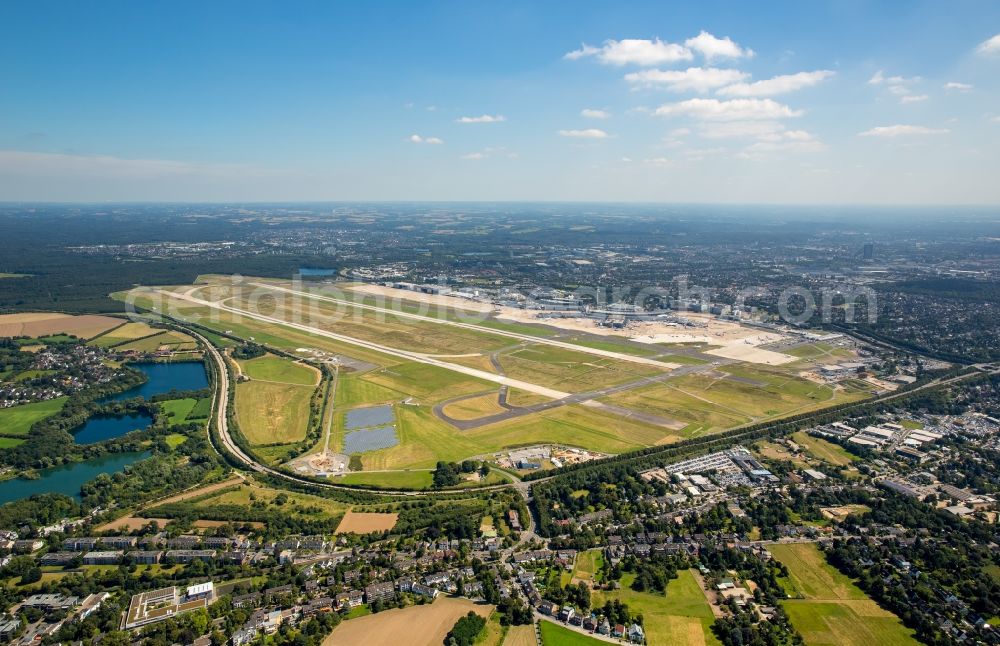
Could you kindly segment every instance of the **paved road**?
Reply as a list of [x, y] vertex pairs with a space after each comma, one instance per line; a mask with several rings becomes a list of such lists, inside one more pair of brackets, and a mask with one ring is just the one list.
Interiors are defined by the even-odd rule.
[[[228, 426], [228, 413], [230, 381], [227, 362], [220, 352], [203, 336], [188, 328], [188, 332], [202, 343], [217, 370], [217, 385], [216, 396], [213, 406], [213, 416], [220, 440], [225, 451], [251, 471], [276, 477], [288, 481], [323, 489], [349, 491], [353, 492], [366, 491], [355, 487], [319, 482], [301, 477], [271, 468], [259, 463], [244, 451], [233, 439]], [[379, 489], [370, 491], [375, 494], [406, 496], [418, 496], [439, 495], [449, 492], [433, 491], [418, 491]], [[466, 489], [462, 491], [475, 490], [479, 491], [503, 489], [512, 486], [508, 484], [501, 484]], [[209, 429], [210, 443], [214, 439]]]
[[[253, 471], [316, 488], [356, 492], [365, 491], [355, 487], [318, 482], [273, 469], [259, 463], [240, 448], [232, 438], [228, 428], [229, 372], [225, 357], [203, 336], [188, 327], [187, 331], [201, 342], [217, 369], [217, 388], [213, 414], [223, 448], [236, 460]], [[974, 375], [961, 375], [942, 380], [936, 379], [916, 388], [866, 400], [845, 408], [841, 412], [876, 402], [889, 401], [931, 388], [956, 383]], [[464, 492], [496, 490], [514, 488], [527, 498], [531, 486], [559, 476], [547, 476], [527, 483], [521, 482], [466, 488]], [[446, 491], [368, 490], [375, 494], [407, 496], [437, 496]], [[740, 443], [743, 434], [736, 432], [718, 434], [704, 438], [713, 442], [723, 440], [732, 443]], [[995, 364], [976, 364], [975, 368], [989, 374], [1000, 374], [1000, 368]], [[534, 535], [534, 518], [525, 535]], [[818, 411], [815, 415], [822, 415], [825, 411]], [[209, 431], [210, 442], [214, 439]]]

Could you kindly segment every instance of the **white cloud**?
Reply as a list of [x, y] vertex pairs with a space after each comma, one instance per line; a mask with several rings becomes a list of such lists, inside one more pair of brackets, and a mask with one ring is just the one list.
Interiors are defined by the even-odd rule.
[[922, 102], [928, 100], [929, 96], [927, 95], [906, 95], [901, 97], [900, 102], [902, 104], [908, 104]]
[[919, 126], [899, 124], [899, 125], [884, 126], [876, 127], [866, 131], [859, 133], [859, 136], [865, 136], [889, 138], [895, 137], [908, 136], [937, 135], [946, 134], [950, 131], [947, 129], [938, 129]]
[[732, 121], [728, 122], [707, 123], [700, 129], [699, 133], [703, 138], [712, 139], [745, 138], [760, 138], [767, 137], [784, 130], [784, 126], [776, 121]]
[[642, 160], [643, 163], [656, 166], [663, 166], [672, 165], [672, 160], [664, 157], [657, 157], [655, 158], [647, 158]]
[[999, 115], [991, 118], [991, 121], [996, 123], [1000, 123], [1000, 115]]
[[760, 141], [747, 146], [744, 150], [741, 156], [752, 158], [764, 156], [771, 153], [789, 152], [794, 153], [799, 153], [818, 152], [824, 150], [825, 146], [820, 142], [810, 137], [805, 139], [787, 138], [782, 140], [772, 141]]
[[834, 75], [834, 71], [824, 70], [819, 70], [810, 72], [800, 72], [795, 74], [783, 75], [751, 83], [739, 83], [719, 89], [718, 94], [725, 96], [734, 96], [751, 97], [772, 96], [786, 93], [813, 86]]
[[569, 60], [576, 60], [590, 56], [595, 55], [601, 51], [600, 49], [586, 44], [582, 44], [580, 49], [566, 53], [563, 58]]
[[977, 48], [978, 53], [987, 55], [1000, 53], [1000, 34], [998, 34], [980, 44]]
[[482, 114], [484, 115], [470, 117], [466, 116], [461, 117], [455, 122], [468, 124], [487, 123], [494, 123], [507, 121], [504, 115], [496, 115]]
[[747, 78], [749, 74], [740, 70], [712, 68], [691, 67], [683, 71], [651, 69], [625, 74], [625, 80], [630, 83], [651, 86], [661, 85], [674, 92], [694, 91], [703, 92], [716, 88], [732, 84]]
[[728, 37], [718, 38], [703, 30], [698, 36], [685, 40], [685, 46], [699, 52], [708, 60], [716, 58], [748, 58], [753, 56], [754, 52], [749, 49], [742, 48]]
[[412, 134], [408, 139], [408, 141], [418, 144], [444, 144], [443, 140], [437, 137], [424, 137], [417, 134]]
[[608, 137], [608, 133], [600, 129], [594, 128], [590, 128], [588, 129], [581, 129], [561, 130], [557, 131], [560, 136], [574, 138], [602, 139]]
[[681, 137], [689, 135], [691, 132], [690, 128], [682, 127], [681, 128], [677, 128], [670, 131], [669, 135], [676, 137]]
[[946, 82], [943, 87], [947, 90], [966, 91], [972, 90], [974, 86], [970, 84], [959, 82]]
[[737, 99], [722, 101], [715, 99], [695, 98], [680, 102], [664, 104], [657, 108], [654, 114], [660, 116], [688, 116], [702, 120], [732, 121], [749, 120], [771, 120], [799, 116], [803, 113], [769, 99]]
[[469, 153], [461, 156], [461, 159], [470, 160], [481, 160], [486, 158], [487, 154], [480, 152], [472, 152], [474, 153]]
[[661, 41], [657, 38], [652, 40], [644, 39], [607, 40], [600, 48], [584, 44], [580, 49], [567, 53], [563, 58], [571, 60], [594, 56], [603, 63], [621, 66], [628, 64], [640, 65], [644, 66], [684, 61], [693, 59], [693, 55], [690, 50], [678, 44]]
[[611, 113], [605, 110], [599, 109], [592, 109], [586, 108], [581, 111], [581, 116], [586, 118], [601, 119], [607, 119], [611, 117]]
[[893, 85], [901, 85], [910, 84], [921, 80], [921, 77], [917, 76], [908, 78], [900, 76], [896, 76], [886, 77], [881, 69], [871, 77], [867, 83], [870, 85], [880, 85], [884, 84], [892, 86]]

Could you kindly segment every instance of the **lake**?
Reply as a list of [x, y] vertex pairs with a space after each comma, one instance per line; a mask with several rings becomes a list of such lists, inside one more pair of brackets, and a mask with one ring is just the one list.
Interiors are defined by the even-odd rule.
[[336, 275], [336, 269], [312, 268], [299, 268], [299, 275], [305, 277], [324, 277]]
[[145, 373], [148, 379], [144, 384], [120, 393], [101, 399], [98, 403], [104, 403], [132, 398], [139, 396], [149, 399], [156, 395], [166, 393], [172, 390], [197, 390], [209, 387], [209, 383], [203, 362], [199, 361], [187, 361], [183, 362], [137, 363], [128, 365]]
[[89, 418], [85, 424], [78, 430], [72, 432], [75, 440], [78, 444], [89, 444], [115, 438], [135, 430], [145, 429], [153, 423], [153, 417], [140, 413], [118, 417], [110, 416], [96, 416]]
[[0, 482], [0, 505], [41, 493], [59, 493], [79, 499], [79, 492], [82, 485], [103, 473], [114, 473], [122, 470], [127, 466], [150, 456], [150, 451], [110, 454], [82, 462], [39, 470], [39, 478], [32, 480], [18, 478]]

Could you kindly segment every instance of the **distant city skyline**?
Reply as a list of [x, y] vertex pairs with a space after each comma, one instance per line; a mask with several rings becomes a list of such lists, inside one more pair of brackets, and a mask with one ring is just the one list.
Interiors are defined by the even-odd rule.
[[700, 3], [459, 3], [172, 2], [164, 4], [40, 2], [0, 5], [0, 19], [8, 28], [0, 48], [0, 201], [207, 201], [510, 200], [797, 204], [1000, 204], [1000, 3], [973, 1], [933, 2]]

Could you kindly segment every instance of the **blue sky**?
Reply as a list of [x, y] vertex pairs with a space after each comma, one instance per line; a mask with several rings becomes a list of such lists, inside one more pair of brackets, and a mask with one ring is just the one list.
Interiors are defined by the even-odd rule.
[[548, 2], [335, 3], [331, 2], [37, 2], [0, 3], [0, 200], [576, 200], [755, 203], [1000, 203], [1000, 4], [993, 2], [792, 2], [788, 3]]

